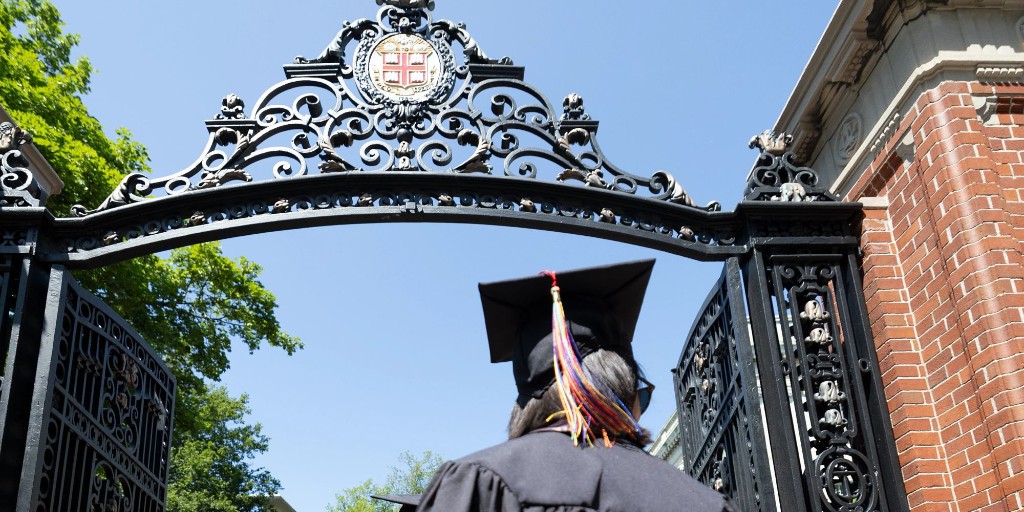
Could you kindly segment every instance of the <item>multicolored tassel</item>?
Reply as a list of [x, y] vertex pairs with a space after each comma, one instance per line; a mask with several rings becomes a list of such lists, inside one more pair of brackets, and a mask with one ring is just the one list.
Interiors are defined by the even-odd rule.
[[580, 353], [567, 323], [555, 272], [544, 271], [552, 280], [551, 293], [553, 301], [552, 320], [554, 367], [557, 388], [563, 409], [560, 413], [565, 415], [574, 445], [578, 445], [582, 437], [590, 447], [598, 437], [603, 438], [606, 447], [613, 446], [615, 437], [625, 436], [635, 439], [641, 436], [641, 430], [630, 410], [606, 384], [593, 376], [581, 363]]

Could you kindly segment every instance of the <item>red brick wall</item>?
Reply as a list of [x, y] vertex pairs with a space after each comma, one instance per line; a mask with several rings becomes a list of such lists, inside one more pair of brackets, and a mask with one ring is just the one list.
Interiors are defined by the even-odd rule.
[[[911, 509], [933, 511], [1024, 510], [1024, 231], [1024, 87], [988, 86], [959, 82], [947, 82], [921, 95], [896, 132], [913, 136], [915, 159], [907, 166], [895, 151], [903, 136], [891, 139], [845, 199], [856, 201], [866, 197], [887, 197], [889, 208], [867, 211], [863, 226], [865, 293]], [[997, 125], [985, 126], [972, 104], [972, 94], [997, 97]]]

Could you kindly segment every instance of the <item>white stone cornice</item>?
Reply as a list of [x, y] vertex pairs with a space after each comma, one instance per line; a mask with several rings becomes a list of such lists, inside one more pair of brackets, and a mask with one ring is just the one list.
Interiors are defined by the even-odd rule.
[[[880, 152], [894, 147], [893, 138], [902, 141], [906, 134], [901, 130], [921, 94], [945, 81], [971, 82], [989, 85], [1024, 84], [1024, 0], [903, 0], [842, 0], [773, 128], [775, 132], [793, 133], [795, 142], [794, 149], [804, 164], [816, 169], [825, 185], [842, 197], [855, 182], [856, 178]], [[860, 130], [856, 130], [856, 118], [861, 120]]]
[[879, 47], [878, 41], [868, 39], [866, 35], [854, 29], [852, 37], [843, 42], [836, 59], [828, 74], [830, 82], [853, 85], [857, 82], [866, 61]]
[[[916, 98], [923, 90], [928, 81], [941, 82], [941, 74], [960, 72], [960, 79], [969, 79], [967, 73], [975, 76], [978, 68], [986, 67], [1024, 66], [1024, 54], [1017, 56], [1014, 63], [1010, 64], [1005, 55], [970, 50], [961, 52], [942, 52], [930, 61], [916, 68], [906, 80], [868, 133], [866, 139], [876, 141], [882, 138], [885, 131], [897, 115], [902, 116], [900, 110]], [[841, 196], [845, 195], [856, 174], [863, 169], [884, 145], [863, 143], [838, 175], [829, 190]], [[888, 141], [892, 136], [884, 136]], [[901, 138], [906, 134], [900, 133]]]
[[1024, 0], [949, 0], [946, 5], [938, 8], [952, 9], [969, 8], [996, 8], [1006, 10], [1024, 10]]
[[833, 82], [830, 78], [851, 76], [851, 72], [844, 68], [842, 63], [853, 62], [859, 65], [862, 61], [862, 52], [858, 52], [860, 45], [850, 39], [851, 34], [858, 34], [857, 38], [862, 39], [866, 29], [864, 21], [870, 12], [871, 2], [867, 0], [846, 0], [841, 2], [825, 30], [783, 110], [776, 124], [777, 127], [784, 125], [799, 139], [800, 135], [793, 127], [795, 119], [802, 119], [816, 110], [818, 98], [823, 89]]
[[795, 154], [802, 155], [810, 153], [817, 145], [821, 136], [820, 123], [817, 119], [808, 119], [799, 123], [796, 128], [792, 132], [794, 139], [793, 146]]
[[680, 438], [678, 419], [677, 414], [672, 414], [667, 420], [665, 424], [655, 438], [648, 450], [650, 454], [663, 460], [670, 461], [679, 444]]

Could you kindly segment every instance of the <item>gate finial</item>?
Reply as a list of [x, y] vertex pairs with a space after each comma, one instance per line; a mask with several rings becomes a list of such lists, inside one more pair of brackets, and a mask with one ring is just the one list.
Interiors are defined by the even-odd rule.
[[414, 9], [434, 10], [435, 4], [433, 0], [376, 0], [377, 5], [383, 5], [385, 4], [405, 9], [413, 8]]
[[761, 153], [748, 179], [745, 200], [758, 201], [800, 202], [811, 201], [838, 201], [837, 197], [826, 188], [819, 186], [819, 178], [817, 172], [810, 168], [796, 165], [796, 156], [789, 149], [793, 141], [793, 135], [783, 133], [776, 135], [774, 131], [767, 130], [751, 138], [748, 147], [757, 148]]
[[777, 135], [772, 130], [765, 130], [765, 131], [752, 137], [747, 147], [752, 149], [756, 147], [763, 152], [778, 156], [784, 154], [792, 144], [793, 136], [785, 133], [781, 133]]

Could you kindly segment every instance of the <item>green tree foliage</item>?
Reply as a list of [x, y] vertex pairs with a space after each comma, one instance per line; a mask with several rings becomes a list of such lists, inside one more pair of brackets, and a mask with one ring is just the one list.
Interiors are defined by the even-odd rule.
[[[260, 434], [259, 425], [246, 425], [247, 398], [231, 398], [223, 389], [207, 387], [209, 382], [218, 380], [229, 366], [231, 339], [243, 341], [251, 352], [265, 343], [291, 353], [302, 345], [284, 332], [275, 317], [276, 298], [259, 283], [260, 266], [243, 258], [235, 261], [223, 255], [219, 244], [211, 243], [172, 251], [170, 257], [145, 256], [92, 271], [76, 273], [76, 277], [122, 315], [163, 356], [179, 381], [172, 451], [171, 510], [200, 510], [190, 506], [202, 503], [202, 510], [226, 510], [229, 502], [232, 510], [260, 510], [248, 495], [274, 493], [280, 484], [264, 471], [250, 467], [252, 456], [267, 449], [267, 439]], [[70, 59], [79, 37], [64, 33], [59, 11], [46, 0], [0, 0], [0, 101], [20, 127], [32, 133], [36, 145], [65, 183], [64, 191], [47, 205], [58, 216], [66, 216], [72, 204], [98, 205], [128, 172], [149, 172], [147, 151], [123, 127], [110, 139], [98, 121], [88, 113], [81, 97], [88, 92], [92, 68], [87, 58]]]
[[328, 512], [392, 512], [395, 508], [389, 503], [372, 499], [371, 495], [389, 494], [379, 492], [379, 487], [373, 483], [372, 479], [369, 479], [364, 482], [354, 487], [345, 490], [340, 494], [336, 494], [336, 504], [328, 506]]
[[172, 465], [171, 480], [174, 484], [169, 490], [167, 509], [182, 512], [236, 512], [240, 510], [258, 510], [267, 496], [267, 492], [280, 486], [266, 470], [251, 468], [246, 461], [253, 453], [265, 451], [268, 447], [268, 439], [261, 434], [259, 425], [247, 425], [244, 420], [249, 411], [246, 394], [237, 399], [229, 396], [223, 387], [212, 387], [205, 395], [188, 397], [197, 402], [191, 406], [195, 414], [195, 428], [175, 443], [177, 459], [188, 463]]
[[[264, 339], [272, 346], [282, 347], [290, 354], [301, 345], [281, 330], [274, 314], [277, 305], [274, 296], [259, 283], [258, 278], [262, 270], [260, 266], [244, 258], [232, 260], [221, 255], [219, 244], [209, 243], [174, 250], [168, 259], [153, 257], [141, 258], [79, 274], [78, 278], [127, 319], [163, 356], [176, 375], [182, 395], [203, 391], [203, 379], [217, 380], [228, 367], [232, 339], [243, 341], [250, 351], [258, 349]], [[176, 419], [175, 428], [190, 430], [191, 412], [187, 404]]]
[[337, 495], [335, 503], [328, 506], [328, 512], [392, 512], [397, 509], [397, 505], [370, 498], [371, 495], [404, 494], [413, 494], [422, 493], [432, 477], [444, 460], [441, 456], [430, 451], [425, 451], [419, 458], [405, 451], [399, 456], [400, 466], [393, 466], [384, 484], [376, 484], [370, 479]]

